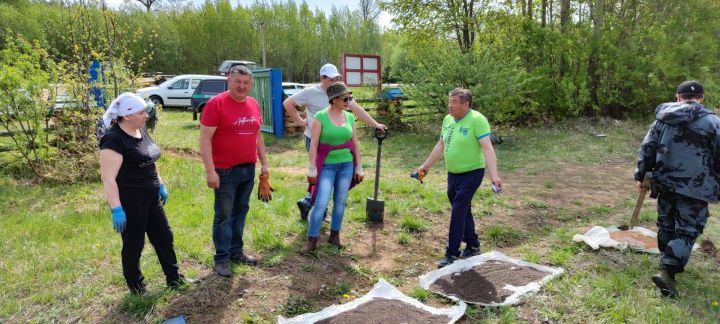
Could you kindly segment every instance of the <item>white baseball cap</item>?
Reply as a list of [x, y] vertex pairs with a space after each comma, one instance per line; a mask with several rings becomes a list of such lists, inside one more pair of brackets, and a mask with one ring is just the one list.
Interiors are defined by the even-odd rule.
[[341, 75], [338, 72], [337, 68], [335, 65], [331, 64], [327, 64], [323, 65], [320, 70], [320, 76], [326, 76], [330, 78], [334, 78]]

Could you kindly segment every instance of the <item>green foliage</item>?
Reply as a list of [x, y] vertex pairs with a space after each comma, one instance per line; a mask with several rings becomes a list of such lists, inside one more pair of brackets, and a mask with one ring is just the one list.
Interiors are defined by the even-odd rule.
[[[385, 8], [395, 15], [399, 29], [394, 38], [404, 40], [402, 49], [387, 47], [385, 51], [390, 56], [407, 53], [405, 61], [389, 60], [391, 75], [401, 81], [413, 85], [412, 93], [423, 105], [444, 110], [448, 90], [460, 86], [470, 89], [478, 99], [473, 108], [479, 109], [495, 122], [533, 123], [579, 116], [609, 116], [615, 118], [647, 116], [658, 103], [673, 100], [675, 86], [685, 79], [697, 79], [706, 84], [706, 103], [714, 107], [720, 103], [720, 88], [712, 76], [720, 69], [720, 63], [714, 59], [720, 55], [720, 45], [716, 40], [720, 25], [704, 23], [720, 19], [720, 3], [714, 0], [686, 1], [663, 1], [661, 5], [648, 1], [586, 1], [568, 0], [567, 10], [558, 4], [547, 6], [533, 6], [533, 12], [515, 2], [470, 2], [471, 8], [460, 8], [457, 3], [437, 0], [425, 1], [393, 0], [385, 2]], [[576, 10], [583, 7], [597, 10]]]
[[300, 296], [290, 296], [286, 302], [281, 308], [284, 315], [289, 316], [293, 316], [306, 313], [310, 310], [310, 301], [305, 298], [306, 297]]
[[53, 95], [47, 93], [50, 83], [54, 81], [56, 68], [54, 63], [48, 59], [48, 54], [37, 42], [31, 43], [18, 34], [14, 41], [11, 35], [5, 38], [5, 47], [0, 53], [0, 125], [9, 136], [12, 141], [11, 152], [23, 164], [25, 169], [32, 171], [36, 178], [40, 178], [43, 171], [43, 159], [49, 155], [48, 137], [45, 131], [48, 112], [49, 99]]
[[[328, 14], [313, 8], [303, 2], [278, 2], [270, 4], [260, 2], [236, 5], [227, 0], [205, 1], [197, 7], [189, 6], [161, 9], [149, 13], [144, 10], [134, 10], [129, 6], [110, 11], [86, 4], [74, 2], [33, 2], [21, 4], [0, 4], [0, 37], [7, 27], [47, 46], [54, 57], [59, 60], [80, 53], [89, 57], [95, 53], [103, 55], [112, 50], [126, 53], [128, 70], [184, 74], [190, 73], [215, 74], [221, 61], [231, 59], [252, 60], [262, 65], [262, 33], [265, 33], [267, 66], [282, 68], [284, 79], [301, 82], [317, 82], [317, 71], [322, 64], [330, 62], [340, 66], [342, 53], [380, 54], [381, 44], [380, 28], [375, 22], [362, 19], [360, 12], [338, 5]], [[84, 36], [80, 30], [71, 26], [82, 26], [94, 34]], [[109, 22], [111, 26], [103, 26]]]

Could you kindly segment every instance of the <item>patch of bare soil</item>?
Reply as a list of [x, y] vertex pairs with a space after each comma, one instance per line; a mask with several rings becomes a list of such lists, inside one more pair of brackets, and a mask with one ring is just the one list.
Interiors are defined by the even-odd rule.
[[414, 324], [431, 323], [448, 323], [448, 317], [433, 314], [417, 308], [401, 301], [382, 298], [375, 298], [358, 307], [323, 320], [316, 322], [318, 324], [347, 324], [364, 323], [371, 324], [394, 323], [410, 323]]
[[524, 286], [532, 282], [538, 281], [549, 274], [530, 267], [526, 267], [502, 261], [489, 261], [462, 272], [453, 273], [446, 275], [438, 279], [430, 286], [431, 290], [442, 292], [445, 294], [455, 296], [467, 302], [482, 303], [501, 303], [514, 292], [503, 288], [507, 285], [518, 286]]
[[700, 244], [700, 250], [711, 255], [715, 255], [717, 252], [717, 250], [712, 241], [705, 239]]
[[[486, 217], [492, 222], [500, 222], [511, 226], [516, 229], [533, 229], [541, 226], [559, 224], [558, 217], [561, 213], [565, 217], [574, 216], [581, 219], [591, 206], [606, 206], [611, 208], [624, 199], [635, 198], [636, 194], [632, 177], [632, 164], [624, 161], [608, 161], [592, 165], [581, 165], [569, 163], [558, 163], [548, 167], [529, 167], [503, 176], [506, 189], [503, 194], [510, 194], [514, 197], [528, 197], [524, 199], [515, 199], [510, 202], [512, 210], [506, 214], [499, 214]], [[653, 204], [654, 200], [648, 200], [647, 204]]]

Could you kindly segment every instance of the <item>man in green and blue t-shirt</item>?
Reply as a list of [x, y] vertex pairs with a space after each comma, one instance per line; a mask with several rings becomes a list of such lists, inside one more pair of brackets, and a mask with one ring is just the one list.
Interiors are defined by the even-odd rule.
[[[443, 155], [448, 173], [448, 185], [447, 194], [452, 207], [448, 241], [445, 256], [442, 260], [438, 262], [438, 266], [442, 267], [452, 263], [459, 258], [467, 258], [479, 253], [480, 245], [471, 210], [471, 204], [474, 194], [481, 184], [486, 166], [489, 170], [494, 192], [502, 191], [503, 184], [498, 174], [496, 156], [490, 139], [491, 131], [490, 126], [485, 116], [477, 111], [470, 109], [472, 102], [472, 95], [468, 89], [456, 88], [449, 93], [449, 113], [444, 119], [441, 132], [441, 136], [427, 160], [420, 167], [417, 171], [420, 179], [424, 177], [430, 167]], [[466, 243], [465, 249], [460, 254], [460, 246], [462, 242]]]

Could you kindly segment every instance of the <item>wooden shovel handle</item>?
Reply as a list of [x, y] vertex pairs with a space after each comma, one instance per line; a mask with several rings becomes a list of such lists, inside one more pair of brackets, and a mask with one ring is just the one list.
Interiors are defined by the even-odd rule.
[[[639, 192], [635, 207], [633, 211], [632, 216], [630, 222], [629, 229], [631, 229], [636, 225], [641, 207], [644, 201], [644, 199], [648, 191], [644, 191], [640, 193]], [[649, 186], [649, 177], [645, 176], [641, 185], [642, 188], [648, 188]]]

